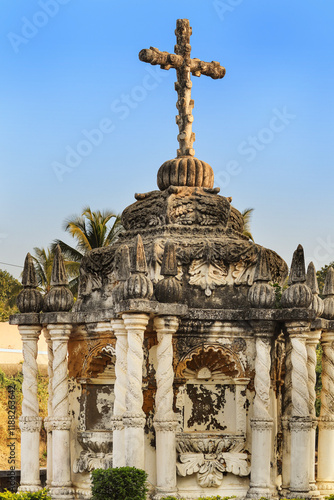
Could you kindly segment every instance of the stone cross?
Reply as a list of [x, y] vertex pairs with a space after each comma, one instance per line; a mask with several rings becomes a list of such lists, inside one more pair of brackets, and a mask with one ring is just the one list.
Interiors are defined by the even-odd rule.
[[195, 135], [192, 131], [192, 125], [193, 119], [192, 110], [194, 106], [194, 102], [191, 98], [191, 91], [192, 83], [190, 79], [190, 73], [198, 77], [202, 74], [210, 77], [214, 79], [223, 78], [225, 74], [225, 68], [215, 61], [209, 62], [205, 62], [195, 58], [190, 58], [191, 49], [190, 38], [192, 32], [188, 19], [178, 19], [175, 32], [177, 39], [177, 43], [175, 46], [175, 53], [163, 52], [156, 48], [144, 49], [139, 52], [139, 60], [155, 65], [160, 65], [161, 68], [167, 70], [175, 67], [177, 75], [177, 81], [175, 84], [175, 89], [178, 94], [177, 106], [179, 113], [176, 117], [176, 122], [179, 128], [178, 140], [179, 144], [179, 148], [177, 152], [177, 157], [190, 156], [194, 156], [193, 142], [195, 141]]

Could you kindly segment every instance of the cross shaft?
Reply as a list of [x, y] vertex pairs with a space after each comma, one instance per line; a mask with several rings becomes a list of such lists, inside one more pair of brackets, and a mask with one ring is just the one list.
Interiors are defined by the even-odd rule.
[[144, 49], [139, 52], [139, 60], [155, 65], [159, 65], [163, 69], [168, 70], [172, 68], [176, 69], [177, 79], [175, 86], [178, 96], [176, 107], [179, 113], [176, 117], [176, 122], [179, 128], [178, 140], [179, 144], [179, 148], [177, 151], [177, 157], [190, 156], [194, 156], [193, 142], [195, 141], [195, 135], [192, 131], [192, 125], [193, 119], [192, 110], [194, 106], [194, 102], [191, 98], [191, 91], [192, 83], [190, 77], [190, 73], [198, 77], [202, 74], [210, 77], [214, 79], [220, 79], [224, 77], [225, 73], [225, 68], [215, 61], [209, 62], [204, 62], [199, 59], [190, 57], [191, 50], [190, 39], [192, 32], [188, 19], [178, 19], [175, 32], [177, 39], [177, 43], [174, 49], [176, 53], [163, 52], [156, 48]]

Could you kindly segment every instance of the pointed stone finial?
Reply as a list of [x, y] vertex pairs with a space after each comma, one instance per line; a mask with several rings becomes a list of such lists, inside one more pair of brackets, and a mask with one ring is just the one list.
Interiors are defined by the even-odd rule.
[[290, 272], [289, 279], [289, 285], [295, 283], [301, 283], [306, 281], [305, 266], [304, 252], [303, 247], [299, 244], [293, 255]]
[[290, 271], [289, 282], [290, 287], [283, 291], [281, 302], [283, 308], [308, 308], [312, 301], [312, 293], [310, 289], [305, 283], [306, 279], [305, 266], [304, 251], [302, 246], [299, 244], [295, 252], [294, 252]]
[[168, 240], [165, 245], [161, 269], [161, 274], [165, 277], [157, 283], [155, 289], [155, 296], [159, 302], [171, 303], [175, 303], [180, 301], [182, 296], [182, 288], [180, 282], [176, 279], [177, 273], [177, 265], [175, 245]]
[[323, 294], [325, 297], [324, 301], [324, 306], [323, 317], [327, 319], [334, 319], [334, 270], [332, 266], [330, 266], [327, 271], [323, 292]]
[[141, 236], [138, 233], [136, 240], [135, 246], [134, 265], [134, 270], [129, 277], [124, 283], [123, 294], [123, 299], [150, 299], [153, 293], [153, 285], [151, 280], [147, 275], [147, 268], [145, 252], [144, 247]]
[[17, 298], [17, 304], [18, 308], [21, 313], [37, 313], [41, 311], [43, 304], [43, 298], [40, 292], [36, 288], [38, 283], [37, 282], [35, 270], [32, 256], [28, 253], [25, 260], [23, 273], [22, 277], [22, 281], [23, 289], [19, 294]]
[[306, 283], [312, 293], [313, 298], [311, 304], [309, 308], [315, 312], [317, 316], [321, 316], [324, 309], [324, 305], [323, 301], [319, 296], [319, 290], [315, 267], [313, 263], [314, 262], [310, 262], [307, 269], [306, 279]]
[[174, 243], [173, 243], [168, 240], [165, 245], [161, 268], [161, 274], [164, 276], [176, 276], [178, 271], [177, 272], [177, 267], [176, 252]]
[[147, 273], [147, 266], [144, 247], [142, 239], [139, 233], [136, 238], [135, 257], [135, 267], [134, 265], [135, 272], [140, 273]]
[[115, 287], [112, 292], [114, 302], [117, 302], [124, 299], [124, 282], [129, 279], [130, 275], [130, 260], [129, 247], [126, 245], [122, 245], [116, 253], [115, 258], [115, 270], [116, 278], [119, 282]]
[[68, 285], [68, 281], [65, 269], [64, 261], [62, 255], [61, 250], [59, 245], [57, 245], [55, 250], [53, 263], [52, 270], [51, 280], [50, 285], [53, 286], [64, 285]]
[[261, 308], [272, 308], [275, 303], [275, 292], [273, 287], [268, 283], [271, 279], [271, 275], [269, 263], [267, 254], [264, 248], [261, 246], [258, 259], [255, 269], [254, 276], [254, 282], [248, 293], [248, 299], [252, 307]]
[[44, 299], [44, 306], [43, 308], [45, 312], [64, 312], [68, 311], [72, 308], [74, 301], [72, 292], [68, 289], [68, 282], [61, 250], [59, 245], [57, 245], [54, 256], [51, 279], [51, 290], [46, 295]]

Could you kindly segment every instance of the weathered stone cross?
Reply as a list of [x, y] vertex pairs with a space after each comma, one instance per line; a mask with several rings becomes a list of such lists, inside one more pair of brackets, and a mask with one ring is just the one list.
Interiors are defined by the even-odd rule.
[[214, 79], [223, 78], [225, 74], [225, 68], [215, 61], [208, 63], [195, 58], [190, 58], [191, 49], [190, 38], [192, 31], [188, 19], [178, 19], [175, 32], [177, 39], [177, 43], [175, 46], [175, 53], [163, 52], [156, 48], [144, 49], [139, 52], [139, 60], [156, 65], [160, 65], [161, 68], [167, 70], [171, 68], [175, 68], [177, 73], [177, 81], [175, 84], [175, 89], [178, 94], [177, 106], [179, 113], [176, 117], [176, 122], [179, 128], [178, 140], [179, 144], [179, 148], [177, 152], [177, 157], [190, 156], [194, 156], [193, 142], [195, 141], [195, 135], [192, 131], [192, 125], [193, 119], [192, 110], [194, 106], [194, 102], [191, 98], [191, 91], [192, 83], [190, 79], [190, 73], [199, 77], [201, 74], [209, 76]]

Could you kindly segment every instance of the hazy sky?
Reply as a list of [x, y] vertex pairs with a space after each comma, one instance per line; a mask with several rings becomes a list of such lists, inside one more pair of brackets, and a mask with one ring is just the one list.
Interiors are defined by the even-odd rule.
[[[226, 77], [221, 80], [193, 76], [194, 124], [196, 157], [208, 162], [215, 171], [215, 186], [220, 186], [223, 196], [233, 196], [233, 205], [240, 210], [253, 206], [252, 231], [256, 242], [275, 250], [290, 264], [292, 253], [300, 242], [304, 247], [307, 260], [314, 260], [318, 268], [334, 259], [334, 137], [334, 3], [327, 0], [170, 0], [166, 1], [62, 0], [1, 0], [0, 15], [1, 76], [0, 83], [0, 149], [1, 177], [0, 262], [22, 266], [26, 253], [36, 246], [46, 247], [57, 237], [72, 241], [62, 230], [63, 220], [88, 205], [94, 210], [110, 209], [118, 213], [134, 201], [133, 194], [156, 189], [156, 174], [161, 163], [176, 156], [177, 136], [174, 82], [175, 70], [164, 71], [139, 61], [137, 52], [152, 45], [162, 50], [174, 51], [176, 18], [189, 18], [192, 28], [192, 56], [208, 61], [216, 60], [226, 67]], [[0, 264], [18, 278], [21, 268]]]

